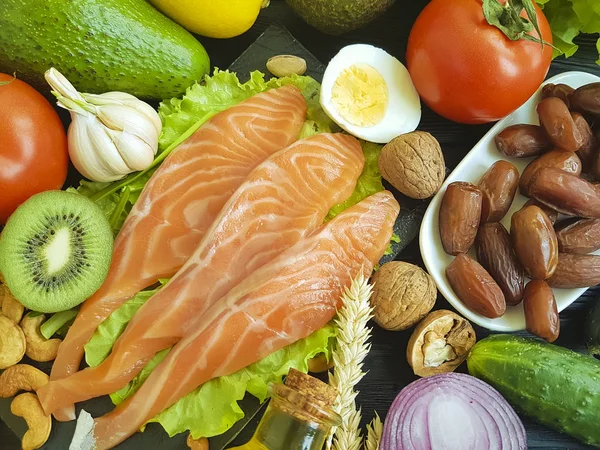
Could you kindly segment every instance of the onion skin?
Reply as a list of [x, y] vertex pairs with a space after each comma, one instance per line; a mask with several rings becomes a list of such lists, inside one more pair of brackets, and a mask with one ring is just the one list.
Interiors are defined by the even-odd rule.
[[[514, 410], [496, 390], [484, 382], [467, 374], [457, 373], [446, 373], [416, 380], [404, 388], [398, 395], [392, 404], [385, 421], [379, 450], [479, 450], [493, 448], [505, 450], [525, 450], [527, 446], [525, 428]], [[435, 428], [428, 425], [434, 424]]]

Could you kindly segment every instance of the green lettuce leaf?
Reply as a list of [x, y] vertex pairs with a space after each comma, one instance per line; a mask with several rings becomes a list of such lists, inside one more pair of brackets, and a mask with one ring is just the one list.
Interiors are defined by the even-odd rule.
[[363, 171], [358, 180], [354, 191], [350, 197], [345, 201], [333, 207], [326, 218], [326, 221], [330, 220], [341, 212], [373, 194], [378, 192], [384, 190], [381, 175], [379, 171], [378, 162], [379, 156], [381, 152], [382, 146], [369, 142], [361, 141], [365, 158], [365, 165]]
[[142, 291], [125, 303], [111, 314], [108, 319], [104, 320], [96, 330], [92, 337], [84, 347], [86, 363], [92, 367], [99, 365], [110, 354], [113, 344], [122, 333], [133, 316], [144, 303], [160, 289]]
[[[235, 373], [214, 379], [204, 384], [149, 421], [160, 423], [170, 436], [189, 430], [195, 438], [216, 436], [223, 433], [245, 415], [238, 404], [247, 391], [262, 402], [268, 397], [268, 383], [279, 383], [292, 367], [304, 372], [308, 370], [308, 360], [321, 352], [329, 357], [330, 348], [335, 334], [335, 327], [330, 324], [306, 338], [298, 341]], [[127, 323], [136, 312], [155, 291], [144, 291], [128, 301], [103, 322], [85, 347], [86, 362], [93, 367], [101, 363], [108, 355], [115, 341], [122, 333]], [[153, 370], [164, 358], [171, 349], [167, 349], [158, 353], [126, 387], [111, 395], [112, 402], [117, 405], [135, 393]]]
[[[574, 54], [579, 48], [573, 41], [580, 33], [593, 34], [600, 33], [600, 2], [597, 0], [537, 0], [537, 2], [543, 10], [544, 14], [548, 20], [553, 34], [553, 44], [556, 48], [554, 50], [553, 57], [563, 55], [568, 58]], [[597, 42], [598, 53], [600, 54], [600, 37]], [[600, 66], [600, 58], [597, 62]]]

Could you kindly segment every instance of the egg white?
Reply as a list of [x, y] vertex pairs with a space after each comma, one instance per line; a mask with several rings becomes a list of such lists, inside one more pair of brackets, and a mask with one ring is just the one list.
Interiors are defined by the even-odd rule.
[[[321, 106], [332, 120], [348, 133], [367, 141], [386, 144], [398, 135], [414, 131], [417, 127], [421, 118], [421, 106], [420, 99], [409, 73], [405, 66], [397, 59], [382, 49], [366, 44], [356, 44], [343, 47], [327, 66], [323, 78], [320, 97]], [[366, 64], [371, 66], [381, 74], [388, 88], [388, 104], [383, 118], [379, 123], [368, 127], [363, 127], [354, 125], [345, 120], [338, 112], [332, 102], [332, 92], [336, 81], [343, 70], [357, 64]]]

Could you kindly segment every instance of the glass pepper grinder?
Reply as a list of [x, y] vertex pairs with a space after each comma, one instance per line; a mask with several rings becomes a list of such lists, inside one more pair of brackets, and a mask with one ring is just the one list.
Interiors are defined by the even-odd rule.
[[333, 411], [332, 407], [337, 395], [336, 389], [317, 379], [294, 369], [290, 369], [284, 384], [271, 384], [269, 387], [271, 399], [252, 439], [246, 444], [230, 450], [321, 450], [332, 426], [338, 426], [342, 423], [340, 416]]

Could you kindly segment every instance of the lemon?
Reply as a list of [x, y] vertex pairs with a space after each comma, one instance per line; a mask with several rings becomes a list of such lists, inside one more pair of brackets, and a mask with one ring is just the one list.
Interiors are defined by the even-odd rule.
[[255, 22], [261, 9], [268, 6], [270, 0], [149, 0], [155, 7], [192, 33], [213, 38], [229, 38], [237, 36], [247, 31]]

